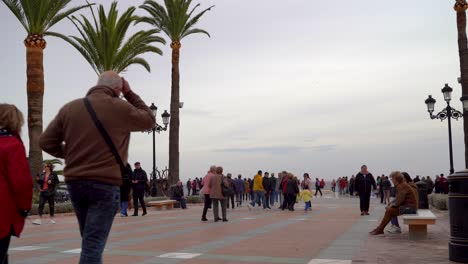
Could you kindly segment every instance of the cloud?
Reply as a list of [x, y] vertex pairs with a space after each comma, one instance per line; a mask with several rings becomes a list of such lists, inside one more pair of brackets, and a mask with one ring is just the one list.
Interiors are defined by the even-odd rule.
[[336, 149], [337, 145], [320, 145], [316, 146], [313, 146], [311, 149], [318, 152], [327, 152], [332, 151]]

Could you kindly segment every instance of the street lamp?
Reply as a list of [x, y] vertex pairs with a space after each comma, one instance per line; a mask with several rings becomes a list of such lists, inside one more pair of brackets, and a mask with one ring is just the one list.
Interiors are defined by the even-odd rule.
[[[152, 132], [153, 138], [153, 164], [152, 177], [151, 196], [154, 197], [157, 195], [156, 173], [156, 149], [155, 132], [159, 133], [162, 131], [166, 131], [169, 123], [170, 114], [169, 114], [166, 109], [162, 115], [161, 115], [164, 127], [160, 125], [156, 122], [154, 127], [147, 132], [150, 133]], [[155, 117], [155, 122], [156, 120], [157, 114], [157, 108], [156, 106], [153, 102], [150, 107], [149, 107], [153, 113]]]
[[[430, 95], [425, 101], [431, 119], [439, 119], [442, 121], [446, 119], [448, 120], [449, 146], [450, 164], [450, 174], [454, 174], [453, 161], [452, 135], [451, 122], [452, 118], [456, 120], [464, 116], [461, 112], [451, 107], [450, 105], [453, 89], [446, 83], [442, 90], [443, 95], [447, 105], [443, 110], [435, 115], [433, 115], [436, 100]], [[466, 98], [462, 100], [465, 110], [465, 105], [468, 105], [467, 101], [468, 97], [464, 97]]]

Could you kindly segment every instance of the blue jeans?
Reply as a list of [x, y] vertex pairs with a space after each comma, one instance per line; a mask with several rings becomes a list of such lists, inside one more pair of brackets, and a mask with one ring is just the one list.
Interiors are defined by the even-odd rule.
[[254, 208], [256, 203], [257, 204], [261, 202], [260, 201], [262, 202], [263, 208], [266, 208], [267, 204], [266, 206], [265, 192], [261, 191], [254, 191], [254, 199], [251, 203], [251, 204]]
[[182, 197], [175, 197], [177, 198], [172, 198], [175, 200], [179, 202], [180, 204], [181, 209], [185, 209], [187, 208], [186, 205], [186, 199]]
[[121, 202], [121, 214], [126, 215], [127, 215], [128, 203], [128, 201], [124, 201], [126, 202]]
[[273, 206], [275, 202], [276, 198], [276, 195], [277, 191], [273, 190], [270, 192], [270, 205]]
[[81, 249], [80, 264], [102, 264], [102, 256], [112, 224], [120, 202], [120, 187], [114, 186], [94, 181], [76, 181], [74, 182], [68, 182], [67, 185], [71, 200], [78, 220], [82, 240]]
[[398, 218], [399, 217], [395, 216], [391, 218], [391, 223], [394, 225], [398, 227], [401, 227], [399, 225]]
[[312, 209], [311, 201], [307, 201], [309, 202], [305, 202], [305, 209], [303, 209], [307, 211], [309, 208]]

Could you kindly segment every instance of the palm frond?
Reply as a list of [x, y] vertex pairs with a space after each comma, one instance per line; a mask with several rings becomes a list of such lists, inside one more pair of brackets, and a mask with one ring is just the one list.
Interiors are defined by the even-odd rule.
[[19, 21], [26, 31], [29, 31], [29, 27], [26, 19], [24, 13], [23, 9], [20, 2], [17, 0], [2, 0], [4, 3], [10, 10], [15, 16]]
[[68, 9], [67, 7], [71, 0], [2, 0], [19, 21], [28, 33], [43, 34], [47, 32], [52, 27], [65, 18], [78, 11], [79, 10], [92, 5], [93, 4], [82, 5]]
[[164, 6], [160, 5], [154, 0], [147, 0], [139, 7], [148, 13], [148, 16], [142, 18], [137, 21], [137, 23], [147, 23], [161, 30], [173, 41], [179, 41], [190, 34], [202, 33], [210, 36], [208, 32], [204, 30], [196, 28], [193, 28], [202, 16], [214, 6], [212, 6], [194, 15], [195, 11], [201, 4], [196, 4], [191, 10], [190, 7], [193, 0], [164, 0]]
[[138, 56], [147, 53], [151, 53], [162, 54], [162, 50], [153, 45], [158, 43], [165, 44], [164, 39], [157, 35], [160, 31], [156, 29], [150, 30], [141, 30], [130, 36], [128, 36], [127, 32], [131, 25], [138, 21], [140, 17], [134, 15], [135, 7], [130, 7], [120, 15], [117, 8], [117, 2], [113, 2], [107, 12], [101, 4], [97, 9], [97, 12], [92, 12], [93, 23], [83, 15], [79, 18], [73, 16], [70, 19], [78, 30], [80, 36], [66, 36], [56, 33], [50, 34], [63, 39], [73, 46], [87, 61], [98, 75], [103, 72], [111, 70], [119, 73], [126, 70], [131, 64], [139, 64], [150, 72], [150, 66], [144, 59]]

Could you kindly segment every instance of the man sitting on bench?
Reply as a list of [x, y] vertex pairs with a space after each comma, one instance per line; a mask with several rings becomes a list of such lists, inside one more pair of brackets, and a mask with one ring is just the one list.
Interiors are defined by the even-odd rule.
[[415, 192], [406, 182], [403, 176], [400, 171], [395, 171], [390, 174], [390, 177], [397, 190], [396, 199], [387, 206], [385, 214], [380, 224], [377, 228], [370, 232], [371, 235], [377, 235], [384, 234], [384, 230], [387, 225], [391, 220], [392, 217], [401, 215], [400, 207], [405, 208], [413, 208], [416, 212], [417, 204], [417, 200]]
[[177, 181], [179, 182], [174, 186], [171, 187], [172, 191], [171, 190], [172, 195], [171, 199], [174, 200], [178, 201], [180, 203], [180, 207], [183, 209], [187, 209], [186, 204], [186, 199], [184, 196], [183, 186], [181, 181]]

